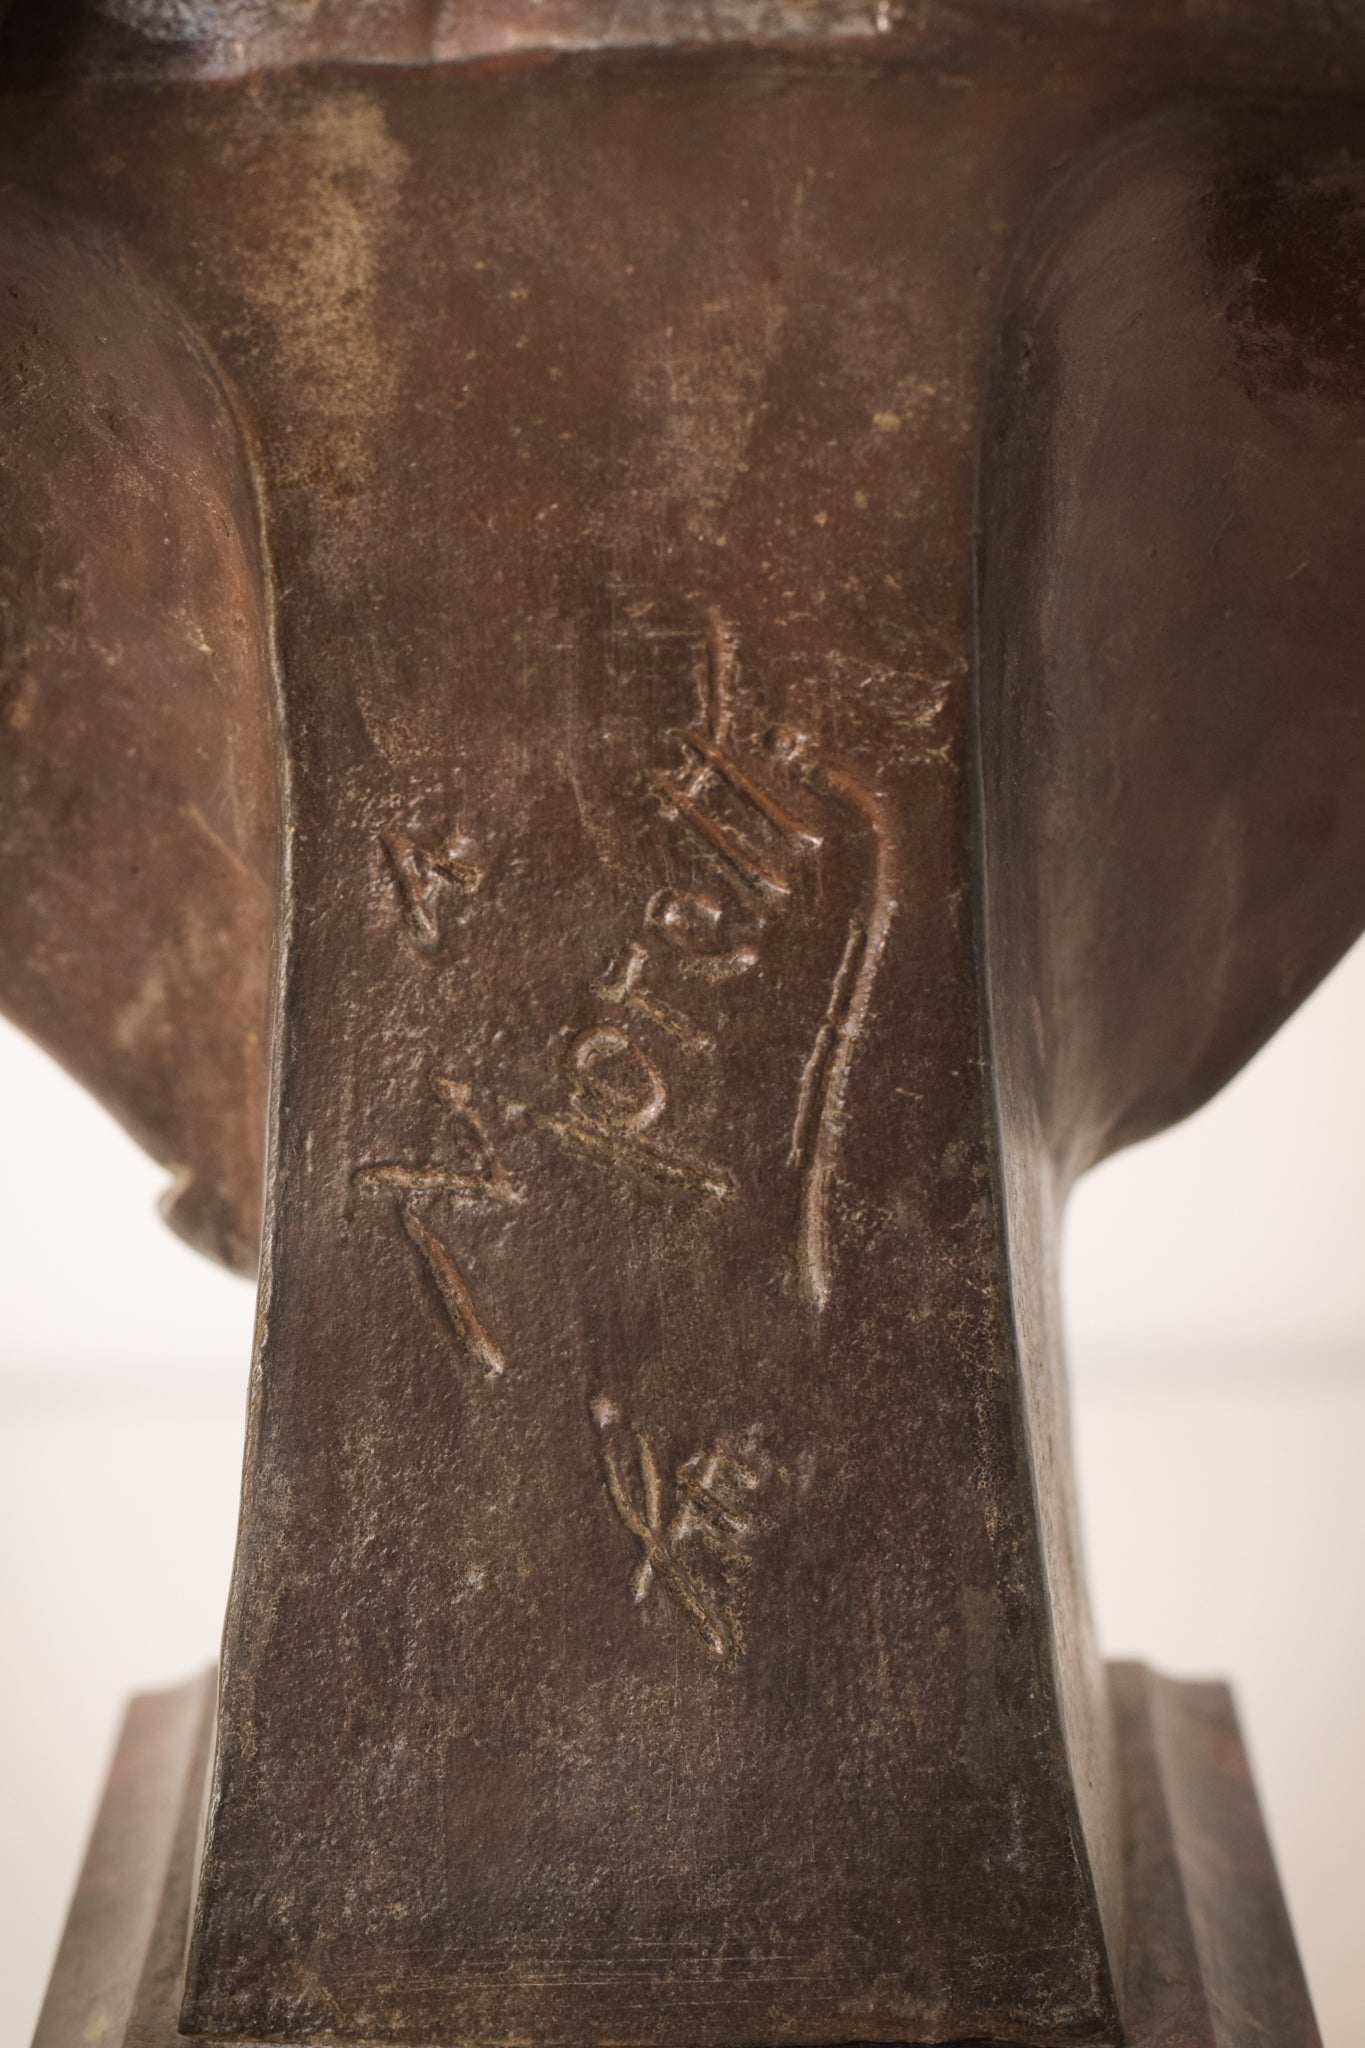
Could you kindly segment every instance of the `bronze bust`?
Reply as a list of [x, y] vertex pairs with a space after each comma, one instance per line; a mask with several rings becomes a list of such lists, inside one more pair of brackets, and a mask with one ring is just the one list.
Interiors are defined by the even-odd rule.
[[135, 1706], [38, 2039], [41, 2048], [230, 2043], [746, 2048], [862, 2042], [1307, 2048], [1317, 2037], [1225, 1691], [1098, 1662], [1078, 1563], [1054, 1274], [1057, 1218], [1077, 1174], [1220, 1087], [1297, 1005], [1365, 924], [1365, 587], [1356, 558], [1365, 511], [1365, 19], [1317, 0], [624, 0], [120, 0], [61, 7], [15, 0], [0, 38], [3, 853], [0, 997], [174, 1172], [169, 1221], [209, 1253], [262, 1275], [240, 1538], [219, 1683]]

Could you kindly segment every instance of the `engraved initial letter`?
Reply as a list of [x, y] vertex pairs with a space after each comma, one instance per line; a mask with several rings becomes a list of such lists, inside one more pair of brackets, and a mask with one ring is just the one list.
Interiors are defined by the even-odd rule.
[[483, 867], [472, 841], [454, 836], [433, 847], [418, 845], [407, 828], [396, 828], [381, 835], [382, 844], [399, 893], [408, 930], [418, 948], [425, 953], [434, 952], [440, 943], [439, 902], [441, 892], [452, 889], [467, 896], [476, 892], [483, 881]]
[[506, 1360], [478, 1312], [462, 1272], [446, 1244], [433, 1229], [422, 1209], [431, 1198], [443, 1197], [456, 1206], [473, 1209], [519, 1205], [525, 1198], [508, 1178], [471, 1106], [468, 1087], [443, 1076], [432, 1076], [432, 1090], [462, 1128], [474, 1147], [474, 1171], [462, 1171], [438, 1165], [383, 1164], [359, 1169], [353, 1180], [364, 1191], [393, 1195], [405, 1233], [417, 1249], [438, 1292], [447, 1317], [472, 1363], [494, 1378], [506, 1372]]

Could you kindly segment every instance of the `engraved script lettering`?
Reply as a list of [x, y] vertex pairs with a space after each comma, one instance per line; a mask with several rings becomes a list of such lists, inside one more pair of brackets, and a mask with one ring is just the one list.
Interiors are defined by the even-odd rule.
[[720, 980], [756, 967], [759, 957], [758, 948], [750, 943], [727, 948], [713, 943], [724, 914], [721, 905], [712, 897], [696, 892], [668, 888], [656, 892], [646, 907], [646, 923], [660, 933], [677, 955], [683, 972]]
[[[540, 1127], [595, 1162], [689, 1194], [725, 1199], [735, 1192], [729, 1173], [691, 1155], [670, 1131], [669, 1061], [715, 1054], [717, 1038], [669, 993], [669, 974], [718, 982], [755, 970], [767, 925], [796, 913], [797, 858], [821, 852], [827, 837], [759, 777], [734, 742], [739, 646], [734, 632], [714, 606], [706, 614], [706, 666], [701, 720], [675, 733], [691, 764], [649, 779], [666, 815], [699, 837], [739, 899], [729, 905], [705, 888], [659, 888], [645, 901], [642, 930], [591, 984], [592, 994], [610, 1012], [571, 1037], [560, 1070], [569, 1097], [562, 1111], [535, 1115]], [[804, 733], [780, 734], [779, 757], [807, 789], [851, 812], [871, 840], [872, 876], [864, 902], [851, 917], [824, 1011], [802, 1069], [787, 1162], [798, 1177], [795, 1264], [797, 1290], [819, 1312], [832, 1292], [831, 1213], [855, 1054], [870, 1017], [873, 989], [898, 904], [900, 857], [896, 819], [882, 796], [861, 774], [823, 756]], [[432, 1222], [431, 1203], [478, 1208], [519, 1201], [457, 1085], [443, 1079], [434, 1085], [477, 1149], [477, 1170], [459, 1172], [435, 1165], [366, 1167], [356, 1176], [359, 1186], [390, 1194], [468, 1356], [491, 1375], [506, 1370], [501, 1351], [475, 1306], [460, 1265]], [[485, 866], [472, 842], [459, 836], [422, 844], [410, 825], [382, 835], [412, 940], [426, 953], [440, 945], [442, 902], [481, 887]]]
[[605, 1001], [622, 1006], [648, 1018], [674, 1037], [689, 1050], [706, 1051], [713, 1047], [714, 1039], [676, 1009], [662, 1002], [644, 988], [644, 976], [650, 958], [647, 947], [637, 941], [631, 944], [624, 967], [619, 974], [610, 974], [594, 985], [596, 994]]
[[729, 1179], [653, 1141], [647, 1142], [639, 1135], [658, 1120], [667, 1105], [667, 1090], [659, 1069], [621, 1026], [605, 1023], [591, 1028], [573, 1040], [565, 1066], [572, 1086], [573, 1114], [568, 1117], [543, 1119], [548, 1129], [590, 1156], [623, 1165], [660, 1182], [722, 1197], [730, 1193]]
[[783, 838], [817, 849], [823, 838], [752, 777], [737, 760], [729, 745], [737, 664], [737, 639], [714, 607], [707, 614], [708, 679], [709, 687], [708, 730], [687, 728], [676, 736], [700, 757], [700, 764], [679, 776], [657, 771], [651, 779], [667, 816], [681, 818], [700, 835], [719, 857], [726, 877], [752, 893], [785, 899], [791, 892], [791, 882], [780, 866], [756, 847], [751, 840], [703, 806], [703, 800], [716, 777]]
[[[686, 823], [708, 845], [761, 929], [762, 917], [749, 899], [755, 891], [782, 902], [791, 895], [791, 880], [771, 850], [763, 851], [750, 836], [755, 828], [806, 851], [819, 848], [823, 837], [751, 774], [730, 744], [737, 665], [737, 639], [714, 607], [707, 612], [705, 724], [676, 735], [699, 759], [680, 774], [657, 773], [650, 779], [666, 816]], [[733, 1191], [728, 1175], [689, 1159], [653, 1132], [647, 1143], [638, 1134], [661, 1119], [669, 1098], [662, 1071], [621, 1025], [598, 1024], [573, 1042], [568, 1066], [574, 1099], [572, 1115], [542, 1120], [551, 1131], [596, 1159], [628, 1168], [661, 1183], [722, 1198]], [[726, 945], [720, 930], [725, 915], [719, 902], [704, 892], [669, 888], [654, 892], [645, 906], [646, 937], [632, 942], [623, 961], [593, 983], [594, 995], [635, 1019], [644, 1019], [692, 1055], [714, 1052], [714, 1036], [658, 993], [649, 978], [654, 959], [648, 940], [657, 933], [680, 971], [718, 980], [755, 968], [759, 955], [753, 942]], [[611, 1059], [636, 1062], [637, 1101], [598, 1072]], [[718, 814], [715, 802], [723, 795], [733, 810], [753, 820], [744, 831]]]
[[[657, 1067], [620, 1026], [602, 1023], [573, 1040], [568, 1061], [575, 1097], [599, 1118], [622, 1129], [638, 1132], [658, 1120], [667, 1103], [665, 1083]], [[623, 1081], [618, 1070], [623, 1063], [632, 1068], [631, 1076]]]

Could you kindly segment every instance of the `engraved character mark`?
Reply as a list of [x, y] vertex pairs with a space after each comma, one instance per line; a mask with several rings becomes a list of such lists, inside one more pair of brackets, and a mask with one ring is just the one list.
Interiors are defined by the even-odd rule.
[[714, 1550], [732, 1558], [742, 1553], [758, 1522], [750, 1500], [762, 1481], [727, 1445], [719, 1444], [680, 1463], [673, 1479], [674, 1507], [670, 1515], [665, 1510], [663, 1480], [653, 1448], [642, 1431], [626, 1429], [615, 1403], [600, 1397], [592, 1404], [608, 1491], [621, 1523], [638, 1542], [641, 1554], [629, 1577], [632, 1600], [642, 1607], [655, 1581], [716, 1658], [731, 1658], [738, 1650], [734, 1631], [717, 1600], [677, 1556], [678, 1548], [692, 1536], [701, 1536]]
[[680, 1507], [670, 1527], [670, 1540], [676, 1542], [695, 1532], [717, 1550], [731, 1555], [742, 1548], [756, 1531], [759, 1522], [751, 1499], [762, 1483], [758, 1472], [743, 1463], [729, 1445], [721, 1443], [693, 1455], [678, 1466], [675, 1484]]
[[684, 973], [699, 973], [711, 979], [727, 978], [755, 967], [759, 960], [758, 949], [750, 943], [727, 949], [713, 943], [723, 916], [722, 906], [712, 897], [696, 892], [668, 888], [657, 891], [646, 907], [646, 922], [660, 933], [678, 956]]
[[645, 1016], [670, 1034], [689, 1050], [701, 1052], [713, 1049], [714, 1039], [684, 1015], [647, 991], [642, 984], [650, 956], [647, 947], [636, 940], [629, 948], [624, 967], [618, 975], [610, 974], [594, 985], [594, 993], [605, 1001], [622, 1006]]
[[467, 896], [476, 893], [484, 879], [484, 866], [473, 841], [454, 835], [433, 846], [419, 844], [407, 826], [381, 833], [381, 843], [398, 892], [407, 930], [420, 951], [430, 954], [439, 947], [441, 936], [439, 913], [441, 896], [452, 892]]
[[473, 1171], [438, 1165], [383, 1164], [361, 1168], [354, 1176], [354, 1184], [366, 1192], [392, 1195], [405, 1233], [416, 1248], [436, 1288], [448, 1321], [472, 1363], [492, 1379], [507, 1370], [504, 1354], [482, 1318], [455, 1257], [429, 1221], [430, 1203], [442, 1197], [454, 1206], [473, 1209], [520, 1205], [525, 1198], [509, 1179], [471, 1106], [469, 1087], [442, 1075], [432, 1076], [432, 1091], [461, 1127], [474, 1152]]
[[601, 1023], [578, 1035], [570, 1047], [567, 1066], [575, 1103], [572, 1116], [543, 1119], [547, 1128], [590, 1156], [629, 1168], [659, 1182], [722, 1198], [732, 1192], [725, 1176], [641, 1136], [663, 1113], [667, 1103], [666, 1085], [658, 1068], [619, 1024]]
[[[601, 1023], [578, 1035], [571, 1045], [568, 1064], [576, 1099], [591, 1106], [601, 1118], [622, 1130], [643, 1131], [660, 1117], [667, 1103], [666, 1085], [658, 1068], [619, 1025]], [[636, 1086], [619, 1076], [622, 1062], [631, 1067]]]
[[707, 614], [709, 729], [688, 728], [676, 736], [700, 757], [700, 764], [678, 776], [657, 771], [651, 779], [667, 815], [684, 819], [719, 856], [728, 877], [756, 895], [786, 898], [792, 886], [782, 869], [743, 836], [703, 807], [702, 799], [718, 776], [738, 799], [748, 804], [782, 837], [813, 849], [820, 846], [823, 838], [752, 777], [735, 758], [729, 743], [737, 662], [735, 636], [714, 607]]
[[812, 770], [838, 799], [856, 811], [870, 830], [875, 850], [869, 903], [852, 918], [825, 1014], [804, 1067], [788, 1159], [801, 1175], [797, 1257], [799, 1291], [821, 1309], [827, 1305], [831, 1284], [829, 1199], [844, 1125], [848, 1082], [856, 1048], [867, 1021], [875, 981], [896, 909], [900, 851], [894, 815], [883, 799], [844, 768], [828, 762], [816, 762]]

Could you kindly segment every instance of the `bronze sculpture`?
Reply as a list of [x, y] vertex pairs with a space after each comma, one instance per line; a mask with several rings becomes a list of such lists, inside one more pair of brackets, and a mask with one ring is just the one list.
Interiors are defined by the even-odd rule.
[[244, 1269], [259, 1242], [267, 1047], [274, 1064], [259, 1323], [242, 1526], [216, 1718], [200, 1690], [138, 1710], [38, 2041], [360, 2043], [1311, 2042], [1315, 2034], [1224, 1693], [1097, 1663], [1076, 1559], [1053, 1275], [1056, 1215], [1077, 1172], [1204, 1099], [1274, 1029], [1360, 930], [1359, 701], [1365, 28], [1327, 4], [664, 7], [20, 5], [3, 41], [4, 847], [0, 995], [176, 1172], [172, 1222]]

